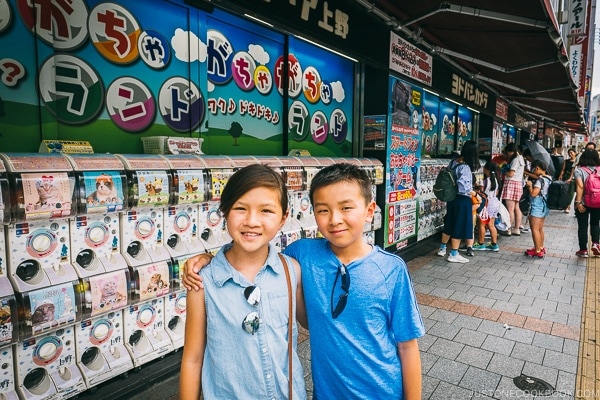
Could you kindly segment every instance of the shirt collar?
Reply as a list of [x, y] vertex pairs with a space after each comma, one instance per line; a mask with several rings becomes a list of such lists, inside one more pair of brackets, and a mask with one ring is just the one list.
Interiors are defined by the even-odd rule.
[[[230, 265], [225, 256], [225, 252], [233, 245], [229, 243], [224, 245], [211, 262], [210, 267], [212, 278], [217, 286], [221, 287], [230, 279], [241, 286], [247, 286], [241, 281], [246, 279], [234, 268]], [[283, 273], [283, 266], [279, 259], [279, 253], [276, 247], [270, 243], [268, 255], [265, 264], [262, 266], [260, 271], [269, 270], [278, 275], [278, 274]]]

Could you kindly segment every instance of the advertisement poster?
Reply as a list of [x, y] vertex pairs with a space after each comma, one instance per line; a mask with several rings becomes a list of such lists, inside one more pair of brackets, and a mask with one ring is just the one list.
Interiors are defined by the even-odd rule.
[[[306, 150], [313, 156], [326, 156], [343, 157], [352, 155], [352, 136], [353, 128], [352, 119], [354, 63], [346, 58], [334, 54], [302, 40], [290, 37], [290, 53], [288, 61], [288, 85], [289, 105], [288, 116], [289, 148]], [[283, 92], [281, 77], [276, 76], [277, 91]], [[276, 69], [280, 72], [284, 60], [281, 58], [276, 61]]]
[[[141, 137], [156, 136], [203, 138], [202, 151], [206, 154], [228, 154], [279, 155], [290, 150], [283, 148], [287, 107], [283, 102], [283, 68], [285, 36], [252, 21], [234, 16], [216, 8], [210, 13], [186, 6], [183, 1], [107, 2], [88, 0], [33, 2], [22, 0], [0, 0], [0, 49], [0, 148], [4, 151], [37, 151], [40, 141], [47, 138], [89, 142], [96, 153], [143, 153]], [[288, 93], [293, 110], [289, 125], [295, 129], [288, 147], [308, 149], [313, 156], [350, 156], [352, 151], [354, 62], [298, 39], [290, 38]]]
[[365, 116], [363, 120], [364, 131], [363, 135], [364, 139], [363, 148], [365, 150], [385, 150], [386, 140], [386, 122], [387, 116], [383, 115], [376, 115], [374, 116]]
[[473, 138], [473, 112], [467, 108], [459, 105], [458, 110], [458, 117], [456, 125], [457, 143], [457, 151], [461, 151], [463, 143]]
[[505, 137], [503, 134], [502, 123], [494, 121], [493, 125], [492, 142], [492, 159], [500, 155], [501, 155], [503, 149], [505, 145]]
[[425, 91], [423, 95], [422, 122], [421, 149], [421, 153], [424, 157], [426, 155], [433, 156], [437, 155], [439, 140], [439, 126], [438, 122], [439, 108], [439, 97]]
[[257, 27], [250, 23], [233, 17], [222, 16], [218, 19], [210, 17], [207, 22], [206, 42], [198, 38], [198, 43], [206, 52], [198, 62], [206, 63], [208, 81], [207, 96], [207, 124], [200, 129], [206, 131], [202, 150], [207, 154], [222, 154], [241, 155], [248, 154], [267, 155], [281, 153], [283, 128], [282, 116], [283, 110], [282, 96], [277, 87], [278, 75], [278, 61], [283, 55], [283, 35], [273, 33]]
[[421, 112], [423, 105], [423, 93], [422, 89], [391, 76], [390, 81], [390, 110], [386, 160], [388, 160], [386, 175], [385, 236], [385, 248], [394, 245], [397, 250], [407, 246], [412, 238], [416, 240], [417, 230], [417, 186], [421, 154]]
[[440, 110], [439, 114], [441, 122], [439, 125], [440, 139], [438, 154], [451, 154], [455, 149], [455, 135], [456, 113], [456, 109], [457, 107], [455, 103], [448, 101], [442, 101], [440, 104]]

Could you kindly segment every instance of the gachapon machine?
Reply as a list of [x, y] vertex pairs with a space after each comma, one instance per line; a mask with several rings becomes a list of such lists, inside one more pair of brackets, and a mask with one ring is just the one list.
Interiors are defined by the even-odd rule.
[[6, 227], [6, 244], [8, 276], [16, 292], [24, 292], [76, 280], [77, 274], [71, 263], [70, 250], [69, 223], [68, 218], [75, 214], [74, 192], [75, 180], [72, 167], [66, 157], [60, 154], [3, 153], [0, 157], [4, 160], [11, 189], [11, 224]]
[[25, 293], [16, 293], [19, 321], [19, 334], [20, 340], [15, 346], [15, 361], [17, 376], [17, 389], [21, 398], [32, 399], [57, 397], [62, 398], [73, 396], [85, 390], [86, 387], [80, 372], [75, 363], [75, 342], [74, 325], [80, 318], [80, 314], [76, 288], [79, 282], [75, 281], [29, 291]]
[[176, 350], [183, 347], [185, 334], [186, 308], [186, 299], [187, 291], [186, 289], [170, 293], [165, 298], [165, 329], [173, 344], [173, 348]]
[[134, 367], [130, 354], [125, 348], [123, 314], [126, 309], [119, 309], [96, 317], [86, 319], [75, 325], [76, 351], [76, 363], [89, 389], [107, 380], [125, 373]]
[[[377, 186], [383, 184], [384, 180], [384, 169], [383, 164], [379, 160], [371, 158], [356, 159], [361, 163], [361, 168], [365, 170], [371, 181], [372, 185], [372, 190], [373, 200], [377, 202]], [[382, 212], [380, 207], [376, 204], [376, 207], [371, 225], [369, 229], [371, 231], [379, 230], [382, 226]]]
[[298, 157], [297, 159], [302, 167], [303, 173], [303, 189], [294, 192], [293, 198], [294, 210], [295, 214], [292, 216], [298, 220], [302, 228], [303, 237], [308, 238], [316, 238], [318, 235], [318, 228], [315, 221], [313, 209], [309, 194], [310, 188], [310, 184], [313, 178], [319, 170], [323, 168], [319, 158], [311, 157]]
[[297, 193], [303, 192], [305, 188], [304, 173], [301, 163], [298, 158], [292, 157], [278, 157], [281, 165], [282, 176], [288, 192], [288, 207], [289, 215], [284, 225], [281, 230], [281, 248], [283, 249], [293, 242], [302, 238], [302, 226], [299, 220], [296, 216], [300, 211], [297, 207], [296, 199]]
[[75, 339], [74, 326], [72, 325], [45, 334], [27, 339], [14, 346], [16, 381], [17, 391], [21, 399], [61, 399], [75, 396], [87, 389], [82, 375], [76, 364]]
[[123, 327], [123, 317], [124, 309], [128, 306], [130, 297], [130, 288], [129, 269], [118, 270], [81, 279], [78, 287], [83, 317], [82, 321], [75, 326], [77, 364], [89, 388], [133, 368], [133, 361], [124, 346]]
[[0, 280], [0, 347], [10, 345], [16, 342], [18, 337], [18, 330], [17, 309], [15, 297], [12, 287], [8, 279]]
[[14, 366], [14, 361], [13, 346], [6, 346], [4, 347], [0, 347], [0, 357], [1, 361], [0, 370], [0, 398], [4, 400], [18, 400], [18, 396], [16, 390], [16, 380]]
[[168, 260], [170, 255], [165, 245], [164, 224], [164, 210], [169, 206], [171, 181], [170, 167], [166, 159], [159, 155], [118, 155], [125, 167], [127, 178], [128, 196], [128, 210], [120, 213], [121, 243], [121, 253], [129, 266], [137, 266], [159, 261]]
[[200, 205], [200, 237], [207, 251], [216, 253], [220, 247], [229, 242], [231, 238], [226, 229], [225, 219], [219, 210], [220, 199], [223, 189], [235, 171], [232, 159], [224, 156], [202, 156], [201, 159], [206, 163], [209, 195], [209, 200]]
[[109, 154], [74, 154], [66, 156], [73, 166], [77, 183], [77, 215], [70, 219], [70, 227], [71, 259], [77, 273], [82, 278], [107, 272], [126, 269], [128, 265], [120, 251], [120, 224], [119, 213], [125, 211], [127, 204], [127, 182], [123, 164], [117, 156]]
[[206, 165], [201, 158], [191, 155], [167, 155], [166, 159], [170, 166], [173, 178], [172, 182], [173, 186], [171, 191], [173, 195], [169, 206], [165, 214], [164, 227], [167, 249], [173, 258], [207, 251], [199, 236], [199, 205], [208, 200], [208, 187]]
[[155, 359], [162, 357], [173, 350], [173, 344], [165, 330], [165, 297], [160, 297], [130, 306], [124, 310], [124, 336], [126, 348], [133, 360], [134, 367], [138, 367]]
[[9, 287], [7, 272], [7, 262], [4, 229], [4, 224], [9, 223], [10, 219], [10, 203], [8, 179], [4, 165], [1, 161], [0, 164], [0, 283], [1, 285], [3, 280], [6, 280]]

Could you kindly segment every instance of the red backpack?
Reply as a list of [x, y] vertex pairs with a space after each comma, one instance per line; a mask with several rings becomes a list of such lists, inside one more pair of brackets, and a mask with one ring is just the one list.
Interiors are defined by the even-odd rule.
[[597, 170], [597, 168], [591, 169], [587, 167], [583, 167], [589, 174], [584, 183], [583, 200], [586, 207], [595, 208], [600, 208], [600, 175]]

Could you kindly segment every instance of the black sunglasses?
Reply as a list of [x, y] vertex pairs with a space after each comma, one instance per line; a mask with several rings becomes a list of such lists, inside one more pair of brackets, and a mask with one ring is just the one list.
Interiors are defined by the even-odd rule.
[[[259, 329], [261, 320], [257, 312], [253, 311], [248, 314], [244, 319], [242, 323], [242, 327], [245, 331], [254, 335]], [[244, 296], [249, 304], [254, 307], [258, 306], [260, 302], [260, 294], [261, 296], [260, 288], [256, 286], [249, 286], [244, 289]]]
[[[345, 266], [342, 264], [338, 269], [332, 290], [331, 299], [331, 308], [332, 316], [335, 320], [344, 310], [346, 306], [349, 292], [350, 282], [350, 276]], [[334, 309], [333, 302], [334, 294], [338, 279], [339, 276], [341, 276], [341, 287], [344, 292], [339, 297]]]

